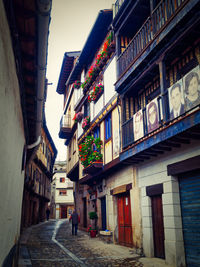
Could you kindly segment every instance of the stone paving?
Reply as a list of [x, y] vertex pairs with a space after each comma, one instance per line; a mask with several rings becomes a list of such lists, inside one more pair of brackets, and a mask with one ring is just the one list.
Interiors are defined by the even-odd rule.
[[63, 267], [68, 266], [73, 267], [78, 266], [105, 267], [103, 266], [112, 267], [123, 266], [130, 267], [128, 266], [143, 267], [143, 265], [139, 260], [139, 256], [133, 253], [133, 250], [129, 248], [113, 244], [108, 244], [99, 239], [98, 237], [92, 239], [86, 232], [78, 231], [78, 236], [71, 236], [71, 226], [67, 220], [51, 220], [47, 222], [31, 228], [26, 241], [26, 247], [29, 251], [31, 265], [22, 264], [18, 266], [48, 267]]

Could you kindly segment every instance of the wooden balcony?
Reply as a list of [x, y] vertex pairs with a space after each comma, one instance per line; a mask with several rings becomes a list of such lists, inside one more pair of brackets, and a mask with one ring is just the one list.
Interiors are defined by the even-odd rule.
[[199, 108], [189, 114], [183, 115], [179, 119], [172, 122], [166, 125], [161, 123], [159, 128], [153, 132], [149, 133], [146, 132], [144, 136], [139, 141], [134, 142], [134, 136], [132, 124], [132, 119], [128, 120], [125, 124], [122, 125], [123, 141], [123, 149], [124, 149], [120, 155], [120, 161], [124, 161], [128, 164], [136, 164], [148, 159], [152, 157], [156, 157], [163, 153], [171, 151], [174, 148], [179, 148], [183, 144], [189, 144], [192, 139], [200, 140], [200, 110]]
[[113, 6], [113, 17], [115, 17], [119, 11], [121, 7], [125, 0], [117, 0]]
[[66, 139], [70, 137], [72, 132], [71, 121], [71, 116], [70, 114], [66, 114], [62, 116], [60, 123], [60, 125], [59, 138], [64, 139]]
[[[117, 58], [118, 74], [117, 72], [118, 78], [125, 73], [128, 69], [138, 58], [149, 46], [157, 37], [160, 42], [159, 35], [167, 25], [171, 22], [173, 17], [179, 16], [179, 12], [188, 0], [162, 0], [159, 4], [153, 11], [151, 15], [147, 18], [145, 22], [132, 39], [126, 48], [121, 55]], [[118, 1], [115, 3], [122, 2], [124, 1]], [[154, 48], [155, 44], [152, 49]]]

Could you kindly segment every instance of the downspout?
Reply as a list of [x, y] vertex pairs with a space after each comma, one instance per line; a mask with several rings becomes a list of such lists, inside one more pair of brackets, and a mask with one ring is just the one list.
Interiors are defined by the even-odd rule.
[[36, 152], [41, 140], [41, 131], [43, 119], [44, 109], [44, 94], [46, 86], [45, 82], [46, 76], [47, 55], [48, 39], [49, 30], [50, 16], [51, 8], [52, 4], [52, 0], [37, 0], [37, 26], [38, 30], [37, 57], [37, 93], [36, 98], [37, 106], [36, 129], [36, 141], [32, 144], [27, 145], [27, 149], [33, 149], [31, 157], [32, 158]]

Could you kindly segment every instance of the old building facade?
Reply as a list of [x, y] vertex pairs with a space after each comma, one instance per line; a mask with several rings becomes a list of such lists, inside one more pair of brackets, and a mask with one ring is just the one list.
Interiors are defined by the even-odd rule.
[[36, 224], [40, 222], [45, 221], [46, 217], [46, 211], [50, 202], [51, 196], [51, 183], [53, 175], [53, 168], [56, 156], [57, 156], [57, 151], [53, 141], [44, 120], [43, 127], [41, 133], [42, 140], [36, 153], [34, 157], [27, 166], [25, 170], [25, 177], [23, 198], [22, 209], [22, 218], [21, 227], [24, 228]]
[[146, 256], [163, 258], [169, 264], [176, 266], [198, 266], [200, 262], [198, 243], [199, 239], [199, 200], [200, 181], [199, 162], [200, 156], [199, 129], [200, 115], [199, 106], [200, 102], [199, 93], [199, 66], [200, 62], [199, 47], [199, 1], [138, 1], [134, 3], [130, 1], [116, 1], [115, 5], [114, 18], [112, 24], [115, 34], [117, 46], [116, 50], [117, 62], [117, 81], [114, 87], [121, 97], [122, 109], [121, 129], [122, 133], [122, 151], [120, 155], [120, 161], [133, 166], [136, 170], [135, 176], [140, 192], [143, 244], [143, 251]]
[[25, 169], [38, 147], [40, 140], [42, 124], [45, 84], [45, 80], [48, 32], [50, 17], [51, 5], [51, 1], [42, 2], [38, 1], [32, 1], [25, 2], [17, 0], [11, 1], [6, 1], [0, 0], [0, 55], [1, 59], [0, 66], [0, 102], [1, 134], [0, 147], [2, 155], [0, 163], [1, 171], [0, 204], [1, 211], [0, 228], [0, 242], [1, 246], [0, 255], [0, 266], [13, 266], [17, 262], [16, 258], [20, 233], [21, 215], [23, 192], [25, 173]]
[[[80, 227], [86, 230], [90, 222], [88, 212], [95, 211], [98, 217], [97, 226], [101, 230], [109, 229], [112, 233], [113, 241], [123, 245], [130, 246], [147, 256], [160, 258], [172, 266], [198, 266], [200, 262], [199, 251], [199, 203], [200, 175], [199, 171], [200, 147], [199, 139], [200, 133], [200, 114], [199, 107], [200, 103], [199, 6], [199, 1], [176, 0], [146, 1], [116, 1], [113, 10], [113, 18], [106, 24], [101, 21], [106, 12], [100, 12], [80, 55], [73, 58], [73, 66], [68, 60], [67, 77], [62, 66], [57, 92], [64, 94], [65, 102], [63, 118], [70, 119], [66, 125], [60, 128], [60, 137], [66, 140], [67, 151], [67, 175], [75, 184], [75, 205], [81, 217]], [[114, 51], [109, 49], [115, 47]]]
[[74, 209], [74, 205], [73, 186], [73, 182], [71, 182], [69, 178], [66, 177], [66, 161], [56, 161], [54, 165], [54, 173], [51, 185], [51, 201], [50, 205], [51, 209], [51, 218], [58, 219], [69, 218], [72, 213]]
[[[59, 136], [66, 139], [65, 143], [67, 146], [67, 177], [74, 181], [75, 205], [81, 219], [80, 227], [86, 231], [91, 222], [88, 214], [92, 211], [97, 213], [98, 219], [96, 223], [99, 230], [110, 230], [112, 233], [112, 240], [120, 244], [128, 246], [134, 246], [141, 253], [141, 218], [139, 204], [139, 190], [135, 176], [136, 171], [134, 167], [121, 164], [119, 160], [120, 147], [121, 145], [120, 134], [121, 106], [114, 85], [116, 81], [116, 67], [115, 44], [113, 33], [110, 27], [112, 19], [112, 10], [103, 10], [100, 11], [90, 34], [79, 56], [67, 77], [64, 70], [70, 63], [70, 58], [66, 64], [66, 54], [64, 58], [57, 90], [58, 93], [64, 94], [65, 101], [63, 118], [70, 120], [65, 126], [61, 125]], [[88, 149], [89, 153], [84, 151]]]

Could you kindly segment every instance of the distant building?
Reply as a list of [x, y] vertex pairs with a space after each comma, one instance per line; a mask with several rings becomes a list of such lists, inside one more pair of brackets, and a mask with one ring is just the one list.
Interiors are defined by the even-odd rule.
[[36, 153], [34, 157], [30, 162], [26, 168], [25, 173], [25, 178], [23, 198], [22, 211], [22, 220], [21, 227], [27, 227], [36, 224], [45, 220], [46, 218], [46, 210], [50, 201], [51, 193], [51, 184], [53, 173], [53, 168], [55, 160], [57, 153], [54, 143], [48, 130], [44, 120], [42, 131], [42, 140]]
[[71, 214], [74, 209], [74, 205], [73, 186], [73, 182], [71, 182], [69, 178], [66, 178], [66, 161], [57, 161], [54, 166], [54, 173], [51, 185], [51, 199], [50, 208], [51, 210], [50, 217], [56, 219], [69, 218]]

